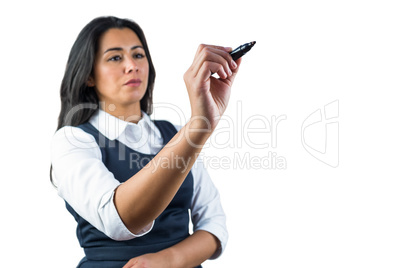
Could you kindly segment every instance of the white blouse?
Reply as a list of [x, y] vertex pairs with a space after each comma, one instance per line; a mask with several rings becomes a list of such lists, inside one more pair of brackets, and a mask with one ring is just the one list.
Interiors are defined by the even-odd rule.
[[[131, 233], [123, 223], [118, 214], [113, 201], [114, 191], [120, 184], [102, 162], [102, 157], [100, 149], [94, 137], [77, 127], [66, 126], [56, 131], [51, 144], [51, 160], [53, 168], [52, 176], [57, 187], [59, 196], [69, 203], [72, 208], [82, 217], [113, 240], [127, 240], [142, 236], [152, 230], [154, 221], [137, 234]], [[216, 258], [224, 251], [228, 238], [226, 226], [226, 218], [220, 202], [219, 194], [201, 160], [197, 159], [191, 170], [194, 182], [194, 186], [191, 207], [191, 217], [194, 231], [203, 230], [210, 232], [220, 240], [221, 248], [210, 259]], [[163, 139], [159, 130], [146, 113], [142, 113], [142, 119], [136, 124], [121, 120], [99, 109], [89, 122], [106, 137], [111, 140], [117, 140], [132, 149], [145, 154], [157, 154], [163, 145]], [[175, 126], [179, 131], [179, 126]]]

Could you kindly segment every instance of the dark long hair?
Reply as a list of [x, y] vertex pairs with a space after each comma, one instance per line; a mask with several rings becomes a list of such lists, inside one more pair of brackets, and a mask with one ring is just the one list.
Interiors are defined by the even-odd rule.
[[152, 114], [152, 95], [155, 78], [155, 72], [144, 33], [138, 24], [130, 20], [110, 16], [96, 18], [86, 25], [79, 34], [71, 49], [61, 87], [60, 91], [61, 103], [61, 109], [58, 121], [57, 130], [65, 126], [77, 126], [88, 121], [95, 112], [98, 106], [99, 100], [94, 88], [87, 85], [89, 79], [93, 74], [94, 63], [101, 36], [108, 30], [112, 28], [128, 28], [134, 31], [139, 38], [145, 51], [149, 66], [148, 84], [146, 92], [140, 103], [141, 109], [148, 114]]
[[[110, 16], [106, 17], [100, 17], [96, 18], [87, 24], [81, 31], [71, 49], [68, 59], [63, 79], [62, 80], [60, 92], [61, 102], [61, 108], [58, 120], [57, 131], [64, 126], [77, 126], [88, 121], [97, 110], [99, 104], [99, 100], [94, 87], [87, 86], [88, 81], [93, 74], [95, 56], [99, 48], [99, 41], [102, 35], [110, 29], [115, 28], [121, 29], [128, 28], [134, 31], [140, 40], [144, 49], [149, 66], [148, 83], [145, 94], [140, 101], [140, 108], [149, 115], [152, 113], [152, 96], [155, 78], [156, 75], [144, 33], [138, 24], [130, 20]], [[52, 166], [50, 172], [50, 178], [53, 185], [52, 172]]]

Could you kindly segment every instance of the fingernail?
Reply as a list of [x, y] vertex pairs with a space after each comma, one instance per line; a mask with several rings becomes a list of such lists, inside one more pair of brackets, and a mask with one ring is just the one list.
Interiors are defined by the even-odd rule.
[[224, 47], [225, 50], [229, 52], [233, 51], [232, 50], [232, 48], [230, 47]]
[[231, 64], [232, 68], [237, 68], [237, 65], [235, 61], [233, 60], [232, 59]]

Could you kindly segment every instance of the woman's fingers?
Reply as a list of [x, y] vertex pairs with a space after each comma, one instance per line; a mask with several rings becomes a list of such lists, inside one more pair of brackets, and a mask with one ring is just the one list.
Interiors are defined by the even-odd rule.
[[229, 78], [230, 82], [233, 83], [236, 75], [239, 69], [238, 67], [240, 66], [242, 59], [242, 58], [237, 59], [239, 60], [233, 61], [235, 65], [234, 64], [234, 68], [232, 68], [232, 74]]
[[[194, 117], [202, 116], [210, 121], [212, 128], [215, 128], [220, 118], [225, 110], [228, 103], [231, 88], [241, 60], [234, 62], [230, 54], [231, 49], [217, 46], [205, 45], [200, 45], [193, 62], [190, 67], [183, 76], [189, 95], [192, 113]], [[210, 76], [215, 73], [221, 78], [219, 79]]]
[[[233, 60], [228, 52], [232, 49], [217, 46], [205, 45], [200, 45], [193, 63], [192, 68], [193, 76], [195, 77], [201, 73], [204, 81], [208, 79], [212, 73], [217, 73], [221, 79], [225, 79], [233, 74], [231, 69], [234, 67]], [[209, 73], [203, 68], [210, 68]]]
[[231, 76], [233, 72], [228, 73], [228, 72], [221, 64], [214, 62], [209, 61], [205, 61], [200, 68], [197, 75], [201, 81], [205, 81], [209, 79], [212, 74], [216, 73], [221, 79], [225, 79]]
[[131, 259], [121, 268], [130, 268], [135, 267], [133, 266], [137, 263], [137, 259], [135, 258]]
[[205, 49], [211, 48], [212, 49], [217, 49], [222, 51], [231, 52], [232, 50], [231, 48], [227, 47], [218, 46], [212, 45], [200, 44], [198, 47], [195, 57], [196, 58], [198, 54], [199, 54]]

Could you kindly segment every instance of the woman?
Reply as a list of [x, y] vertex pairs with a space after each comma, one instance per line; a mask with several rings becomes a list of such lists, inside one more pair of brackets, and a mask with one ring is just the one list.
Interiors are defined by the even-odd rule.
[[[103, 17], [95, 19], [83, 28], [71, 50], [61, 88], [61, 109], [57, 131], [52, 141], [52, 181], [57, 185], [58, 193], [66, 202], [67, 208], [77, 221], [77, 236], [86, 256], [80, 262], [79, 267], [197, 267], [208, 258], [215, 259], [221, 254], [227, 242], [227, 233], [224, 213], [220, 204], [219, 195], [202, 164], [195, 162], [198, 154], [216, 126], [227, 105], [230, 91], [241, 60], [234, 62], [229, 53], [232, 49], [200, 44], [193, 62], [184, 77], [191, 105], [191, 120], [179, 130], [167, 121], [152, 121], [149, 117], [152, 111], [152, 94], [155, 77], [155, 72], [144, 35], [140, 27], [134, 22], [113, 17]], [[194, 234], [188, 235], [189, 209], [194, 227]], [[216, 72], [219, 78], [211, 77]]]

